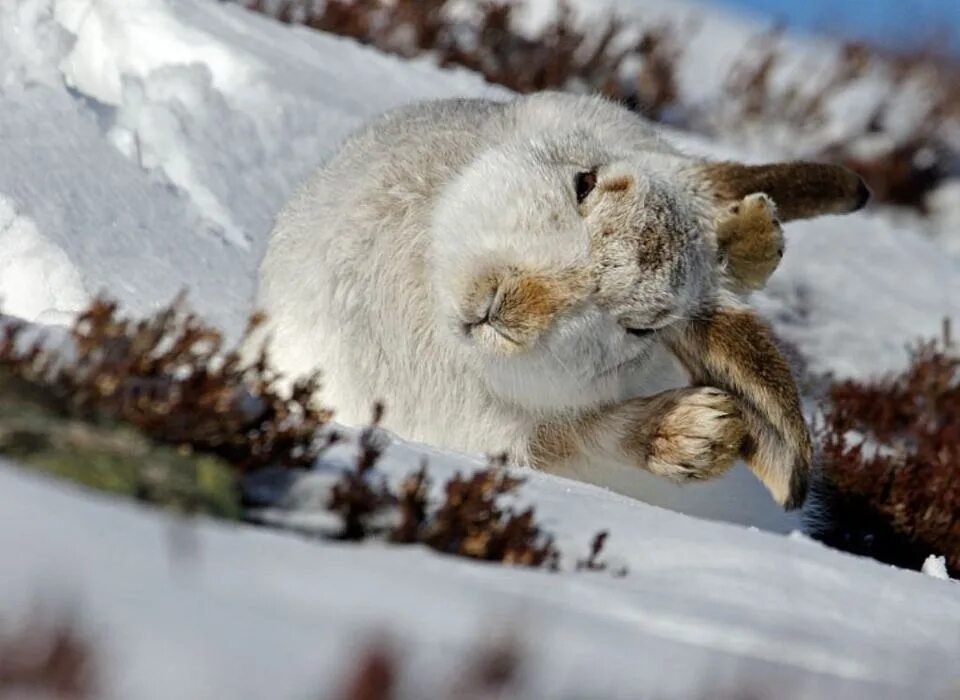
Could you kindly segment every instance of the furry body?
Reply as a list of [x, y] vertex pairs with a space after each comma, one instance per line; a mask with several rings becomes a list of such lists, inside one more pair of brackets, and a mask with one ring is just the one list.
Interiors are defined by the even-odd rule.
[[[365, 423], [376, 399], [386, 404], [385, 426], [408, 438], [467, 452], [507, 452], [514, 462], [603, 480], [603, 463], [628, 463], [678, 480], [714, 477], [743, 453], [781, 504], [802, 501], [811, 456], [793, 381], [763, 325], [729, 291], [759, 287], [778, 262], [783, 247], [772, 201], [738, 201], [754, 192], [741, 167], [724, 181], [724, 164], [706, 164], [676, 152], [636, 115], [602, 99], [545, 93], [506, 103], [457, 99], [416, 105], [387, 114], [354, 134], [292, 199], [278, 217], [261, 270], [258, 307], [266, 313], [270, 355], [277, 368], [289, 377], [323, 371], [322, 400], [346, 423]], [[697, 383], [714, 386], [662, 390], [676, 382], [673, 357], [677, 356]], [[845, 179], [822, 195], [835, 208], [856, 208], [833, 200], [851, 196]], [[762, 337], [760, 353], [742, 339], [743, 333]], [[803, 203], [801, 215], [817, 214], [815, 203]], [[732, 313], [739, 322], [714, 323]], [[762, 383], [787, 384], [781, 392]], [[733, 372], [741, 356], [747, 367]]]

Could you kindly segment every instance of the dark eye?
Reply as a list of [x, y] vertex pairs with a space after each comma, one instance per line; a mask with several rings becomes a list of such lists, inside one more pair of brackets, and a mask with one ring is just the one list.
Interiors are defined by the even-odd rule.
[[575, 177], [575, 191], [578, 204], [583, 202], [586, 198], [593, 190], [597, 183], [597, 174], [595, 170], [577, 173]]

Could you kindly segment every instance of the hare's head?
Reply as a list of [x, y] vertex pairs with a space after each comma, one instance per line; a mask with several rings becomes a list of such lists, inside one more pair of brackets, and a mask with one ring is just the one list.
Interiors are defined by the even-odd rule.
[[719, 206], [751, 186], [739, 170], [735, 179], [733, 165], [707, 165], [665, 150], [620, 150], [579, 131], [562, 136], [512, 142], [485, 152], [461, 172], [440, 196], [432, 217], [429, 271], [444, 334], [485, 369], [499, 392], [531, 407], [575, 406], [622, 398], [621, 372], [635, 373], [657, 344], [657, 332], [672, 323], [698, 315], [716, 297], [718, 281], [716, 239], [711, 229]]

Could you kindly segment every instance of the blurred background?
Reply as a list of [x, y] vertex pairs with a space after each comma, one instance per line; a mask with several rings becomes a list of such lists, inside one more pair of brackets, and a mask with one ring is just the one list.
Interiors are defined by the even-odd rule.
[[716, 0], [717, 4], [725, 5], [764, 18], [798, 32], [829, 35], [834, 37], [867, 42], [892, 49], [907, 51], [927, 49], [933, 46], [955, 54], [960, 48], [960, 7], [950, 0], [921, 0], [905, 3], [894, 0], [812, 0], [800, 3], [787, 0]]

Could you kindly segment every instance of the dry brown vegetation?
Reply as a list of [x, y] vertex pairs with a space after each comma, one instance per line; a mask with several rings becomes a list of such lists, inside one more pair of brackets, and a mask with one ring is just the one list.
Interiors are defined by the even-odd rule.
[[373, 470], [382, 453], [384, 445], [376, 429], [383, 410], [379, 406], [375, 409], [373, 422], [360, 436], [360, 451], [354, 469], [346, 471], [332, 490], [328, 508], [339, 516], [342, 524], [339, 538], [350, 540], [378, 537], [400, 544], [422, 544], [444, 554], [507, 564], [557, 569], [560, 557], [551, 537], [536, 523], [533, 507], [518, 512], [502, 503], [504, 497], [515, 493], [524, 480], [511, 475], [501, 460], [468, 476], [456, 474], [444, 484], [444, 498], [433, 507], [429, 499], [431, 481], [425, 464], [404, 479], [396, 490], [374, 475]]
[[[253, 10], [268, 14], [284, 22], [301, 24], [322, 31], [347, 36], [384, 51], [410, 57], [429, 51], [441, 66], [461, 66], [479, 73], [489, 81], [520, 92], [569, 88], [599, 92], [622, 100], [655, 119], [677, 104], [675, 69], [683, 48], [678, 38], [669, 27], [651, 27], [634, 40], [623, 42], [623, 23], [612, 17], [602, 27], [579, 28], [568, 3], [559, 2], [556, 17], [535, 37], [526, 36], [516, 28], [516, 3], [491, 1], [475, 3], [471, 19], [452, 20], [449, 0], [324, 0], [245, 0], [242, 4]], [[622, 70], [628, 59], [635, 60], [640, 68], [625, 77]]]
[[578, 570], [604, 571], [611, 570], [614, 576], [619, 577], [625, 576], [628, 572], [627, 568], [623, 566], [613, 569], [610, 568], [610, 564], [601, 558], [602, 553], [609, 535], [609, 531], [601, 531], [595, 534], [590, 547], [590, 551], [587, 557], [577, 561], [576, 567]]
[[[393, 490], [383, 478], [378, 479], [374, 470], [385, 446], [376, 429], [383, 408], [375, 408], [373, 423], [359, 437], [360, 450], [353, 469], [345, 471], [331, 493], [327, 508], [340, 517], [340, 531], [334, 536], [347, 540], [378, 538], [398, 544], [422, 544], [440, 553], [472, 559], [559, 571], [561, 557], [552, 537], [538, 524], [534, 507], [516, 510], [503, 502], [515, 495], [526, 480], [509, 473], [504, 457], [492, 458], [488, 467], [466, 475], [456, 473], [443, 484], [443, 496], [435, 504], [430, 500], [431, 482], [425, 461]], [[575, 563], [576, 571], [608, 571], [616, 578], [629, 573], [624, 565], [613, 567], [601, 557], [609, 534], [602, 530], [594, 535], [588, 555]]]
[[829, 390], [829, 404], [821, 437], [823, 457], [823, 480], [818, 489], [823, 512], [811, 518], [812, 533], [829, 545], [902, 566], [918, 569], [929, 554], [945, 555], [952, 576], [960, 575], [960, 356], [947, 328], [939, 341], [924, 343], [914, 349], [909, 368], [898, 376], [875, 382], [846, 381], [834, 384]]
[[[435, 689], [426, 697], [463, 699], [504, 698], [524, 697], [519, 689], [523, 660], [517, 647], [510, 641], [504, 640], [494, 644], [478, 645], [461, 658], [453, 659], [452, 663], [462, 667], [454, 686], [443, 691]], [[400, 692], [399, 671], [402, 659], [395, 649], [384, 643], [369, 645], [346, 668], [346, 674], [339, 693], [336, 697], [340, 700], [393, 700], [409, 695]]]
[[[346, 660], [337, 693], [333, 696], [338, 700], [399, 700], [407, 698], [430, 698], [434, 700], [514, 700], [535, 697], [526, 681], [527, 669], [532, 665], [526, 649], [531, 640], [505, 636], [494, 640], [473, 644], [467, 650], [445, 656], [444, 670], [437, 674], [440, 678], [454, 677], [452, 681], [440, 682], [425, 678], [402, 678], [407, 656], [402, 649], [382, 639], [373, 641]], [[781, 700], [802, 696], [804, 692], [780, 687], [775, 689], [772, 679], [743, 672], [721, 679], [710, 673], [703, 681], [703, 687], [685, 696], [691, 700], [762, 700], [777, 698]], [[611, 696], [609, 690], [595, 689], [587, 696], [568, 691], [558, 696], [571, 700], [582, 698], [603, 698]], [[633, 697], [648, 698], [666, 697], [665, 695], [635, 692]], [[451, 668], [456, 670], [455, 674], [448, 673]]]
[[100, 490], [133, 498], [183, 514], [202, 514], [235, 520], [243, 516], [238, 476], [267, 465], [295, 468], [309, 468], [321, 447], [315, 440], [316, 431], [327, 423], [329, 414], [311, 404], [315, 379], [298, 384], [288, 398], [278, 390], [278, 378], [263, 355], [244, 367], [237, 350], [226, 350], [220, 333], [186, 310], [180, 300], [150, 318], [135, 320], [121, 317], [113, 303], [98, 299], [76, 319], [66, 347], [27, 341], [28, 326], [9, 320], [0, 331], [0, 454], [26, 467]]
[[[839, 95], [872, 79], [883, 79], [887, 95], [876, 103], [868, 118], [848, 129], [843, 138], [800, 155], [804, 157], [840, 163], [860, 173], [868, 183], [876, 201], [926, 210], [926, 196], [949, 177], [960, 177], [960, 148], [955, 141], [960, 128], [960, 64], [945, 54], [930, 52], [897, 55], [860, 42], [843, 42], [827, 74], [813, 78], [805, 72], [779, 84], [774, 78], [786, 57], [780, 31], [762, 37], [733, 65], [724, 94], [730, 101], [715, 112], [725, 115], [717, 127], [720, 133], [738, 133], [777, 125], [797, 134], [814, 133], [828, 125], [830, 105]], [[911, 91], [924, 95], [923, 106], [910, 117], [910, 128], [895, 127], [898, 96]], [[869, 149], [861, 148], [866, 141], [874, 143]]]
[[[516, 15], [523, 2], [491, 1], [474, 3], [472, 14], [453, 17], [451, 0], [239, 0], [248, 8], [290, 22], [349, 37], [386, 51], [408, 57], [429, 52], [442, 66], [457, 65], [478, 72], [489, 81], [523, 93], [546, 89], [598, 92], [622, 101], [645, 116], [714, 135], [755, 133], [772, 128], [805, 135], [826, 125], [829, 105], [838, 95], [881, 73], [891, 99], [878, 102], [870, 117], [837, 142], [813, 146], [793, 156], [843, 163], [863, 174], [878, 201], [926, 210], [926, 196], [948, 177], [960, 177], [960, 147], [955, 136], [960, 129], [960, 65], [943, 53], [928, 50], [896, 55], [856, 41], [843, 44], [830, 71], [777, 80], [786, 58], [780, 31], [757, 37], [731, 69], [726, 86], [707, 104], [691, 104], [678, 87], [677, 75], [685, 60], [695, 60], [684, 52], [693, 26], [641, 25], [611, 18], [598, 27], [579, 24], [567, 3], [559, 0], [554, 20], [533, 37], [517, 29]], [[913, 87], [922, 92], [926, 105], [913, 116], [910, 129], [894, 128], [895, 97]], [[866, 152], [858, 143], [869, 138], [875, 144]]]
[[69, 620], [61, 620], [54, 624], [47, 623], [34, 614], [18, 631], [0, 629], [0, 698], [48, 697], [63, 700], [92, 700], [99, 697], [96, 658], [90, 643]]
[[278, 376], [271, 369], [264, 353], [251, 366], [244, 366], [237, 349], [225, 350], [221, 333], [186, 311], [180, 299], [147, 320], [121, 318], [114, 303], [98, 299], [78, 317], [70, 333], [75, 354], [67, 359], [58, 349], [46, 349], [39, 342], [24, 349], [18, 340], [26, 326], [15, 323], [7, 324], [0, 339], [0, 371], [32, 386], [50, 410], [94, 423], [114, 421], [136, 428], [151, 439], [186, 451], [215, 455], [242, 473], [270, 464], [305, 468], [312, 464], [319, 448], [314, 443], [314, 434], [329, 421], [329, 413], [310, 404], [316, 385], [315, 378], [297, 384], [288, 398], [277, 387]]

